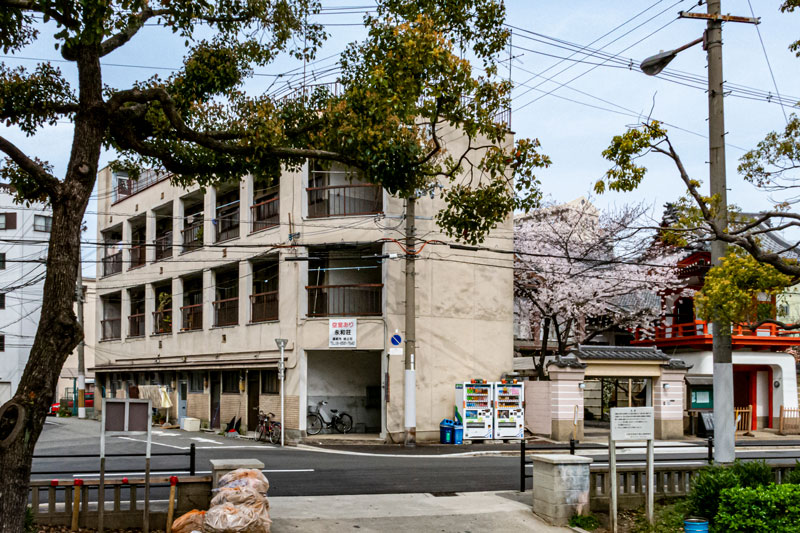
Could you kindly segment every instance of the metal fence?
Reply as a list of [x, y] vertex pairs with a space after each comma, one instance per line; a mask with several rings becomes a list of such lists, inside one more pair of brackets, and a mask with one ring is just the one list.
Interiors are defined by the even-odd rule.
[[279, 216], [280, 216], [279, 209], [280, 205], [279, 198], [277, 197], [261, 202], [251, 206], [252, 232], [256, 232], [278, 226], [280, 221]]
[[383, 284], [350, 284], [348, 285], [329, 285], [307, 286], [308, 300], [308, 316], [322, 317], [327, 316], [373, 316], [382, 314], [382, 294]]
[[203, 224], [202, 220], [185, 227], [182, 231], [183, 252], [187, 252], [203, 247]]
[[213, 302], [214, 312], [214, 326], [223, 326], [238, 325], [238, 298], [227, 298], [229, 299], [218, 300]]
[[173, 238], [172, 232], [170, 231], [155, 239], [155, 261], [159, 261], [164, 259], [171, 258], [173, 254], [172, 250]]
[[172, 310], [157, 311], [153, 312], [153, 334], [159, 334], [170, 333], [172, 330]]
[[181, 307], [182, 319], [182, 330], [199, 330], [203, 328], [203, 305], [201, 304], [192, 305]]
[[139, 337], [145, 335], [145, 313], [139, 313], [137, 314], [133, 314], [128, 316], [129, 322], [129, 330], [128, 337]]
[[320, 218], [340, 216], [373, 215], [381, 213], [383, 209], [383, 192], [380, 186], [369, 184], [350, 184], [307, 188], [308, 198], [308, 218]]
[[122, 252], [118, 250], [118, 252], [106, 255], [103, 259], [103, 275], [106, 276], [118, 273], [122, 271]]
[[278, 320], [279, 316], [278, 297], [278, 291], [271, 291], [267, 292], [254, 294], [250, 296], [251, 302], [251, 322], [260, 322]]

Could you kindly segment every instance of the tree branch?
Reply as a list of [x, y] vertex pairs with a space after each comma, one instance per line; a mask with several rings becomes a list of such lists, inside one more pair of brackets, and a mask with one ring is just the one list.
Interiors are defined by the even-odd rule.
[[53, 199], [57, 198], [60, 181], [48, 172], [39, 164], [27, 156], [16, 146], [0, 135], [0, 150], [8, 155], [14, 163], [24, 171]]
[[169, 13], [167, 9], [155, 10], [148, 8], [138, 14], [131, 17], [133, 19], [130, 24], [126, 26], [123, 30], [103, 41], [100, 46], [100, 56], [102, 57], [122, 46], [132, 39], [144, 25], [145, 22], [151, 18]]
[[71, 29], [80, 29], [80, 21], [64, 15], [64, 14], [43, 5], [32, 0], [0, 0], [0, 8], [11, 8], [41, 13], [50, 17], [57, 21], [61, 25]]

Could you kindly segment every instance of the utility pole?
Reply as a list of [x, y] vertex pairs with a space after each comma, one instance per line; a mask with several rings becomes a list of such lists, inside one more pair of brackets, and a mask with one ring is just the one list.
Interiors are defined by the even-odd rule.
[[[710, 192], [716, 201], [714, 205], [716, 210], [715, 225], [724, 232], [727, 228], [727, 196], [726, 173], [723, 76], [722, 51], [722, 20], [718, 18], [721, 13], [721, 0], [707, 0], [707, 12], [710, 17], [707, 23], [706, 40], [708, 63], [709, 133], [710, 171]], [[717, 319], [712, 325], [713, 347], [713, 408], [715, 445], [714, 450], [715, 461], [721, 463], [732, 463], [735, 458], [735, 441], [731, 331], [731, 324]], [[711, 259], [713, 265], [719, 265], [727, 250], [726, 242], [714, 239], [711, 244]]]
[[415, 321], [416, 317], [415, 292], [415, 207], [416, 199], [414, 191], [406, 202], [406, 257], [405, 290], [406, 294], [405, 313], [405, 357], [404, 388], [405, 446], [416, 446], [416, 390], [415, 367]]
[[[86, 419], [85, 396], [85, 370], [84, 351], [85, 343], [83, 338], [77, 347], [78, 367], [78, 419]], [[84, 309], [83, 307], [84, 301], [81, 258], [80, 243], [78, 245], [78, 259], [79, 257], [76, 287], [77, 319], [83, 331], [84, 328]]]

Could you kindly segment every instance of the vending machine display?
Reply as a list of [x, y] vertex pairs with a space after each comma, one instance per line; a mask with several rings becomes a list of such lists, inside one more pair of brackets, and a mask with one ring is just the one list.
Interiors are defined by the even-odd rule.
[[482, 380], [474, 380], [471, 382], [457, 383], [455, 393], [455, 414], [456, 422], [463, 425], [463, 439], [491, 439], [493, 434], [493, 385]]
[[509, 382], [495, 382], [494, 387], [495, 426], [494, 435], [494, 439], [524, 438], [524, 394], [523, 383]]

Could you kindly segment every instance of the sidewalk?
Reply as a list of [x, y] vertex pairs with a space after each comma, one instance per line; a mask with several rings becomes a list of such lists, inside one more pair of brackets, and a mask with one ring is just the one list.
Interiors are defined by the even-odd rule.
[[356, 529], [361, 532], [425, 532], [432, 531], [450, 533], [462, 532], [497, 531], [570, 532], [569, 528], [550, 526], [533, 514], [531, 507], [531, 492], [521, 493], [510, 491], [498, 492], [450, 493], [437, 496], [430, 494], [392, 494], [345, 496], [293, 497], [270, 497], [270, 514], [273, 521], [272, 533], [296, 532], [313, 533]]

